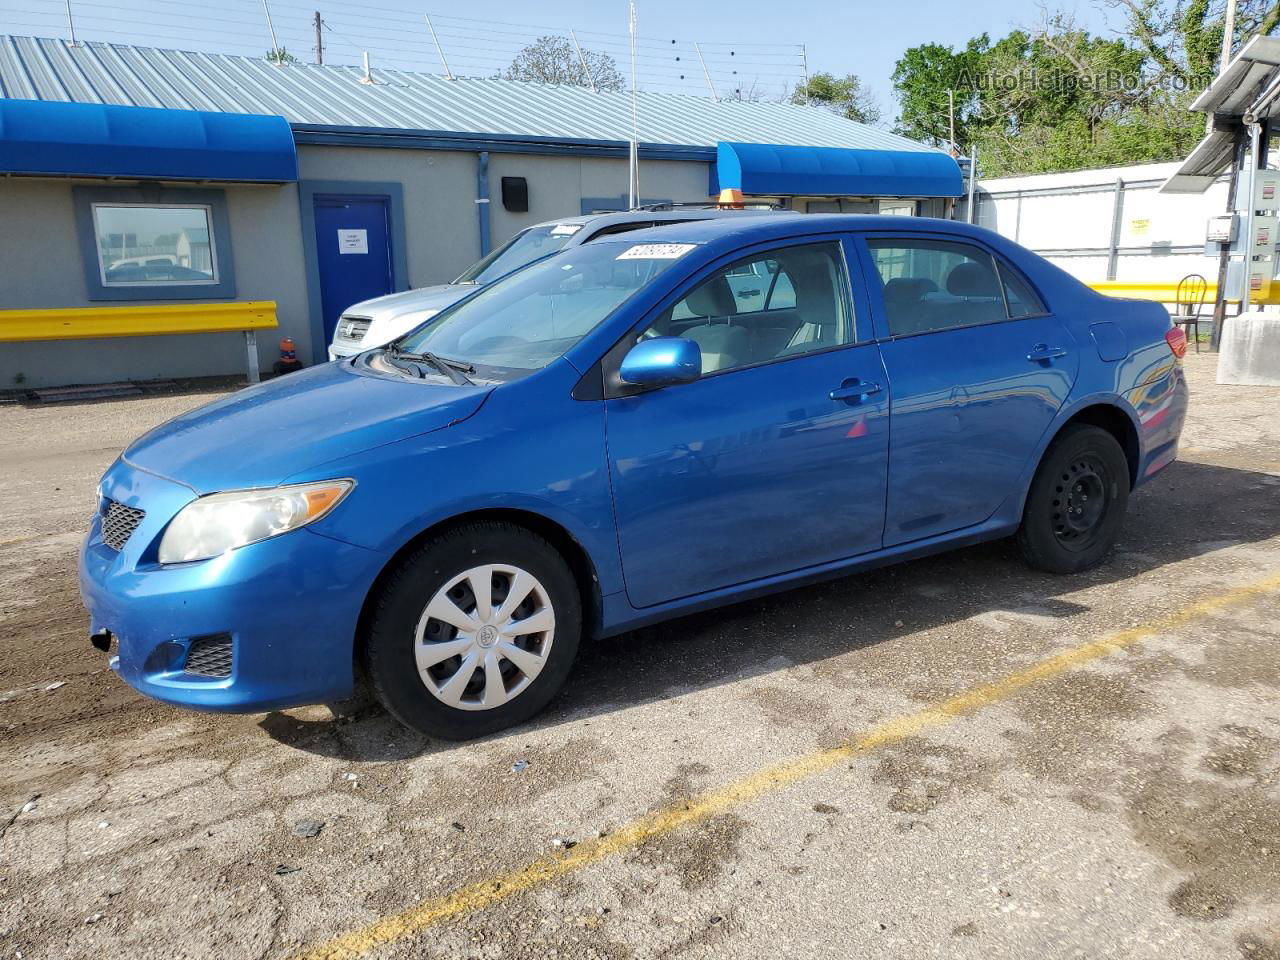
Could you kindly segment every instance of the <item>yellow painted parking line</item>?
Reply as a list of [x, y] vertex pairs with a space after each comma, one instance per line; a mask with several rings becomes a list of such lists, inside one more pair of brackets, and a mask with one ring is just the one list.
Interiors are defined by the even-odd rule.
[[1091, 641], [987, 684], [912, 713], [888, 720], [840, 746], [807, 754], [762, 770], [678, 806], [669, 807], [635, 821], [606, 836], [579, 844], [563, 855], [539, 859], [523, 867], [493, 876], [387, 917], [297, 955], [296, 960], [355, 960], [384, 945], [401, 940], [448, 920], [473, 913], [635, 847], [647, 841], [831, 769], [854, 758], [934, 728], [1008, 698], [1030, 685], [1062, 674], [1158, 634], [1280, 589], [1280, 572], [1256, 582], [1220, 593], [1153, 621]]

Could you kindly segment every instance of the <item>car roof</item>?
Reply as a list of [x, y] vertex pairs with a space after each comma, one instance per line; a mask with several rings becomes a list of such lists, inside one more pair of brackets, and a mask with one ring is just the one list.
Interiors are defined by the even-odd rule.
[[687, 209], [659, 207], [655, 209], [639, 209], [615, 212], [598, 213], [558, 218], [541, 222], [533, 227], [544, 227], [567, 224], [610, 226], [616, 224], [639, 223], [661, 220], [670, 223], [678, 223], [684, 221], [703, 221], [733, 216], [769, 214], [776, 215], [777, 211], [764, 209], [737, 210], [714, 208], [693, 208]]
[[1002, 248], [1008, 245], [993, 231], [962, 222], [928, 217], [906, 217], [898, 215], [856, 214], [818, 214], [773, 212], [769, 217], [759, 217], [702, 219], [696, 222], [680, 223], [597, 238], [592, 244], [653, 242], [710, 244], [731, 240], [741, 244], [826, 233], [897, 231], [924, 232], [959, 238], [975, 238], [998, 242]]

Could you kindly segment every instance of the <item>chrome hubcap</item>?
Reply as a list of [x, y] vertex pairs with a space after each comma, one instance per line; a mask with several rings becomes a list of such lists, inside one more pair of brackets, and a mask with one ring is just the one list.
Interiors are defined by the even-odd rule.
[[453, 578], [432, 597], [420, 616], [415, 633], [415, 658], [420, 677], [431, 694], [450, 707], [466, 710], [490, 710], [510, 701], [524, 691], [543, 669], [554, 639], [555, 616], [549, 596], [540, 582], [528, 572], [510, 565], [493, 564], [474, 567]]

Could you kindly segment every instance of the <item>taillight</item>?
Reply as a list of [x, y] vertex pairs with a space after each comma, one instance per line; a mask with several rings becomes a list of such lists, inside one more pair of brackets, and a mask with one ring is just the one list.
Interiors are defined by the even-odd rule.
[[1184, 330], [1179, 327], [1173, 327], [1166, 332], [1165, 339], [1170, 349], [1176, 358], [1183, 358], [1187, 349], [1187, 336]]

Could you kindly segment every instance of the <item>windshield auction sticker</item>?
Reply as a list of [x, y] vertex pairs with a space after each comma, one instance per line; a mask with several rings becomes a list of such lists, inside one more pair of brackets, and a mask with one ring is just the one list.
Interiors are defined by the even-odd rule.
[[577, 224], [558, 224], [551, 229], [550, 236], [570, 236], [575, 234], [581, 230], [581, 225]]
[[615, 259], [619, 260], [642, 259], [677, 259], [695, 248], [697, 244], [687, 243], [656, 243], [652, 244], [638, 244], [630, 247]]

